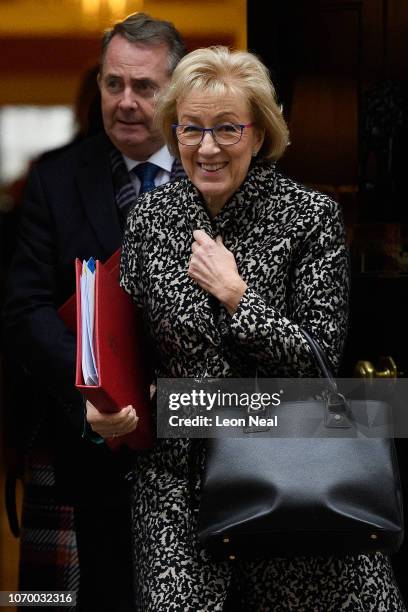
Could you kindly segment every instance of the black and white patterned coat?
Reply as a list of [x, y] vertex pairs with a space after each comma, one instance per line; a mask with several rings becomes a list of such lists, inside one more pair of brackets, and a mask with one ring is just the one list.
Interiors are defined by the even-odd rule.
[[[305, 328], [320, 342], [333, 366], [337, 367], [346, 331], [349, 276], [347, 250], [341, 216], [337, 204], [324, 195], [305, 188], [278, 173], [270, 163], [259, 162], [253, 166], [239, 190], [214, 219], [209, 218], [200, 194], [187, 178], [142, 195], [129, 217], [122, 251], [121, 284], [144, 311], [146, 322], [158, 355], [157, 374], [169, 377], [187, 377], [206, 375], [211, 377], [250, 376], [257, 370], [260, 376], [317, 376], [317, 371], [300, 328]], [[372, 607], [341, 607], [345, 598], [357, 602], [362, 596], [361, 576], [368, 576], [375, 586], [388, 571], [387, 601], [398, 602], [398, 596], [392, 593], [392, 577], [386, 559], [374, 560], [361, 556], [351, 560], [262, 560], [238, 564], [232, 569], [228, 563], [215, 563], [200, 546], [196, 537], [201, 471], [205, 452], [199, 452], [191, 488], [191, 441], [183, 439], [159, 441], [155, 449], [136, 456], [134, 471], [133, 528], [136, 606], [138, 612], [221, 612], [231, 580], [239, 582], [245, 612], [301, 610], [305, 612], [318, 611], [401, 609], [377, 607], [377, 596]], [[187, 275], [194, 229], [203, 229], [214, 238], [221, 234], [225, 245], [234, 254], [240, 274], [248, 286], [233, 317]], [[380, 561], [386, 569], [378, 571]], [[320, 572], [322, 586], [316, 576]]]
[[[160, 372], [173, 376], [192, 376], [204, 367], [210, 376], [241, 376], [252, 373], [254, 366], [262, 376], [280, 375], [295, 376], [317, 375], [309, 350], [300, 328], [305, 328], [320, 342], [333, 366], [337, 366], [346, 331], [349, 276], [348, 257], [340, 211], [337, 204], [324, 195], [308, 189], [281, 175], [269, 163], [258, 163], [252, 168], [240, 189], [213, 220], [209, 218], [199, 193], [188, 179], [170, 184], [144, 195], [130, 215], [123, 248], [122, 271], [122, 284], [140, 306], [144, 308], [149, 327], [160, 356]], [[240, 274], [248, 287], [233, 317], [187, 275], [194, 229], [203, 229], [212, 237], [221, 235], [225, 245], [234, 254]]]

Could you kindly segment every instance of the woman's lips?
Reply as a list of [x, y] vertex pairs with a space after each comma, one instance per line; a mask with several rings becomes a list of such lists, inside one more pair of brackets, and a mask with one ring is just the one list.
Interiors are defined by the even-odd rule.
[[206, 172], [207, 173], [214, 173], [226, 167], [226, 166], [228, 162], [207, 163], [202, 163], [198, 162], [198, 164], [202, 170]]

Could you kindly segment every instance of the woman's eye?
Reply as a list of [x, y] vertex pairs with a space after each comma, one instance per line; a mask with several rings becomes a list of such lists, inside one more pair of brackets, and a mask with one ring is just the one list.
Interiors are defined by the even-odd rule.
[[233, 133], [237, 132], [237, 129], [235, 125], [231, 124], [222, 124], [216, 127], [218, 133]]
[[183, 130], [185, 134], [186, 133], [196, 133], [201, 132], [201, 128], [191, 125], [187, 125], [189, 126], [184, 126]]

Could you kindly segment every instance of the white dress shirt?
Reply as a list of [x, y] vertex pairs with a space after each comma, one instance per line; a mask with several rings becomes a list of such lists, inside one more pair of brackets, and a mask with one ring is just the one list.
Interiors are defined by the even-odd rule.
[[[146, 160], [142, 161], [136, 161], [129, 158], [124, 155], [123, 156], [126, 166], [129, 172], [138, 165], [145, 162], [150, 162], [158, 166], [160, 168], [154, 180], [156, 188], [157, 187], [166, 183], [170, 180], [171, 171], [174, 160], [174, 156], [171, 155], [166, 145], [161, 148]], [[140, 180], [133, 171], [130, 175], [137, 194], [138, 196], [141, 184]]]

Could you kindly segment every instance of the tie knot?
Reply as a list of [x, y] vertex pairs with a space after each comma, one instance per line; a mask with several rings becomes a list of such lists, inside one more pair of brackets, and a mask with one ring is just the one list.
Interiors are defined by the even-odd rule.
[[141, 182], [141, 186], [139, 191], [139, 195], [147, 191], [149, 191], [155, 188], [154, 180], [160, 168], [156, 165], [150, 162], [145, 162], [140, 164], [139, 164], [134, 168], [134, 172]]

